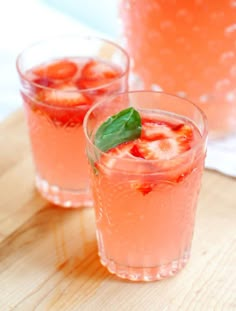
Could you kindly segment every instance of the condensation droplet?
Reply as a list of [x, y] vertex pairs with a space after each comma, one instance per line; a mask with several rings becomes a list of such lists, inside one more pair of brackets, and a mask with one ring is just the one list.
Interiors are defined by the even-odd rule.
[[155, 91], [163, 91], [163, 90], [160, 85], [154, 84], [152, 84], [151, 87], [152, 90]]
[[207, 94], [204, 94], [199, 97], [199, 102], [204, 103], [208, 102], [210, 98], [211, 97]]
[[228, 35], [232, 34], [233, 33], [236, 31], [236, 24], [235, 24], [228, 26], [225, 30], [225, 34]]
[[227, 93], [226, 96], [226, 100], [229, 102], [234, 102], [236, 100], [236, 96], [235, 92], [232, 91], [232, 92]]
[[232, 0], [230, 3], [230, 6], [234, 8], [236, 8], [236, 0]]
[[177, 93], [176, 91], [177, 96], [184, 98], [188, 97], [187, 96], [186, 92], [182, 91], [178, 91]]
[[51, 189], [54, 193], [58, 193], [59, 191], [59, 187], [54, 185], [53, 186], [52, 184]]
[[220, 62], [224, 63], [228, 61], [233, 59], [235, 57], [235, 53], [232, 51], [228, 51], [224, 53], [220, 56]]

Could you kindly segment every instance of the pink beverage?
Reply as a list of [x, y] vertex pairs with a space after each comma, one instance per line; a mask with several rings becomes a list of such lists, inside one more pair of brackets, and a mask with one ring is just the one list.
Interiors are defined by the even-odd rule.
[[[92, 204], [88, 181], [88, 167], [85, 152], [85, 139], [82, 126], [84, 117], [89, 108], [101, 98], [113, 93], [127, 89], [127, 73], [128, 59], [125, 53], [113, 44], [99, 39], [66, 37], [53, 40], [42, 44], [36, 45], [22, 54], [18, 60], [18, 69], [22, 84], [21, 92], [23, 99], [28, 124], [33, 156], [36, 170], [36, 185], [41, 194], [47, 199], [55, 204], [67, 207], [74, 207]], [[57, 47], [59, 55], [45, 55], [47, 50], [54, 53]], [[90, 55], [87, 51], [90, 45], [94, 55]], [[102, 52], [103, 48], [107, 49], [109, 57]], [[80, 51], [82, 56], [73, 56]], [[39, 60], [37, 57], [43, 52], [43, 56]], [[30, 62], [24, 65], [25, 58]], [[64, 44], [67, 49], [60, 48]], [[111, 58], [117, 57], [117, 62]], [[84, 56], [81, 52], [89, 54]], [[53, 50], [48, 49], [53, 46]]]
[[[101, 263], [107, 267], [109, 271], [123, 278], [140, 281], [150, 281], [157, 280], [174, 275], [184, 267], [189, 258], [194, 227], [196, 207], [205, 157], [206, 135], [206, 121], [204, 116], [198, 108], [184, 99], [158, 92], [130, 92], [107, 99], [92, 107], [85, 118], [84, 126], [87, 139], [87, 153], [91, 168], [91, 177], [95, 206], [98, 245]], [[135, 126], [130, 120], [135, 117], [124, 114], [134, 108], [141, 118], [141, 130], [139, 136], [128, 141], [124, 141], [103, 151], [103, 142], [105, 138], [105, 145], [114, 140], [116, 143], [125, 132], [129, 133], [134, 130]], [[108, 123], [107, 133], [103, 135], [98, 134], [104, 127]], [[116, 133], [114, 123], [115, 118], [119, 124]], [[124, 128], [120, 119], [125, 118]]]
[[132, 70], [143, 82], [145, 88], [160, 89], [186, 97], [198, 104], [206, 114], [208, 118], [211, 137], [222, 135], [236, 130], [236, 55], [235, 51], [236, 29], [236, 6], [235, 1], [229, 0], [208, 1], [198, 0], [191, 1], [185, 0], [174, 1], [170, 0], [123, 0], [120, 4], [120, 13], [126, 46], [132, 60], [133, 66]]

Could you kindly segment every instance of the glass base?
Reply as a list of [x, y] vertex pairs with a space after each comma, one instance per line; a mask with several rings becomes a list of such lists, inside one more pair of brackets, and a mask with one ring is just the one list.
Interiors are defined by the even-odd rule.
[[36, 186], [41, 195], [50, 202], [56, 205], [58, 205], [67, 208], [89, 207], [93, 205], [91, 194], [89, 191], [85, 192], [65, 189], [61, 189], [61, 188], [55, 185], [51, 185], [45, 180], [38, 176], [36, 176]]
[[121, 278], [126, 279], [133, 281], [143, 281], [147, 282], [156, 281], [171, 277], [173, 276], [183, 269], [187, 263], [190, 255], [187, 251], [182, 258], [178, 260], [175, 260], [169, 263], [153, 267], [134, 267], [126, 266], [118, 264], [113, 261], [103, 257], [103, 258], [100, 257], [101, 264], [107, 268], [109, 272], [116, 275]]

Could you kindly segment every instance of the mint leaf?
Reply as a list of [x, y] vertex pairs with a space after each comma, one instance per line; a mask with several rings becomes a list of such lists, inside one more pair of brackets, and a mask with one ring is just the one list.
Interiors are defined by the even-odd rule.
[[94, 144], [101, 150], [105, 152], [114, 147], [122, 143], [130, 141], [140, 137], [141, 133], [141, 118], [139, 112], [134, 109], [135, 108], [130, 107], [130, 108], [125, 109], [114, 115], [108, 118], [98, 129], [95, 135]]

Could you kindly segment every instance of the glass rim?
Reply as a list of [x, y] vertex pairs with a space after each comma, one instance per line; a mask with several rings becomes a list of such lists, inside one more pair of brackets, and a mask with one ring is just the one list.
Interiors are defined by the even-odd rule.
[[[178, 159], [192, 153], [202, 146], [207, 139], [208, 133], [208, 127], [207, 118], [203, 110], [190, 100], [171, 93], [161, 91], [143, 90], [135, 90], [131, 91], [127, 91], [121, 92], [111, 95], [107, 98], [103, 98], [100, 100], [89, 109], [86, 114], [83, 121], [83, 128], [86, 139], [89, 143], [94, 149], [99, 154], [108, 158], [118, 159], [119, 161], [124, 162], [130, 163], [135, 161], [137, 163], [141, 162], [144, 163], [162, 163], [166, 161], [172, 161], [178, 158]], [[91, 139], [88, 134], [87, 127], [89, 117], [93, 111], [108, 99], [111, 100], [117, 98], [118, 96], [122, 96], [132, 94], [139, 94], [137, 93], [163, 95], [171, 97], [185, 102], [193, 106], [200, 114], [202, 118], [203, 124], [203, 132], [200, 137], [199, 141], [190, 149], [183, 152], [167, 160], [165, 159], [153, 159], [153, 160], [133, 158], [132, 159], [128, 158], [120, 158], [117, 156], [108, 154], [108, 153], [101, 150], [97, 147]], [[196, 126], [198, 130], [200, 129]]]
[[[52, 40], [56, 41], [56, 40], [72, 38], [74, 37], [83, 40], [95, 40], [106, 43], [114, 47], [122, 52], [126, 59], [126, 65], [125, 70], [122, 70], [121, 74], [117, 77], [113, 79], [109, 82], [103, 84], [99, 86], [85, 89], [78, 89], [79, 93], [95, 92], [103, 88], [109, 87], [114, 83], [118, 81], [127, 75], [128, 76], [130, 65], [130, 59], [127, 51], [121, 46], [115, 42], [111, 40], [97, 36], [88, 35], [70, 34], [62, 34], [64, 35], [52, 36], [45, 39], [39, 40], [31, 44], [26, 47], [17, 55], [16, 60], [16, 66], [17, 72], [20, 78], [31, 85], [41, 89], [46, 90], [62, 92], [69, 93], [67, 94], [73, 93], [78, 90], [58, 90], [54, 88], [46, 86], [41, 85], [32, 81], [26, 77], [25, 73], [20, 69], [20, 64], [24, 55], [28, 50], [33, 48], [41, 44], [50, 43]], [[93, 57], [88, 57], [91, 58]], [[44, 104], [47, 105], [49, 104]]]

